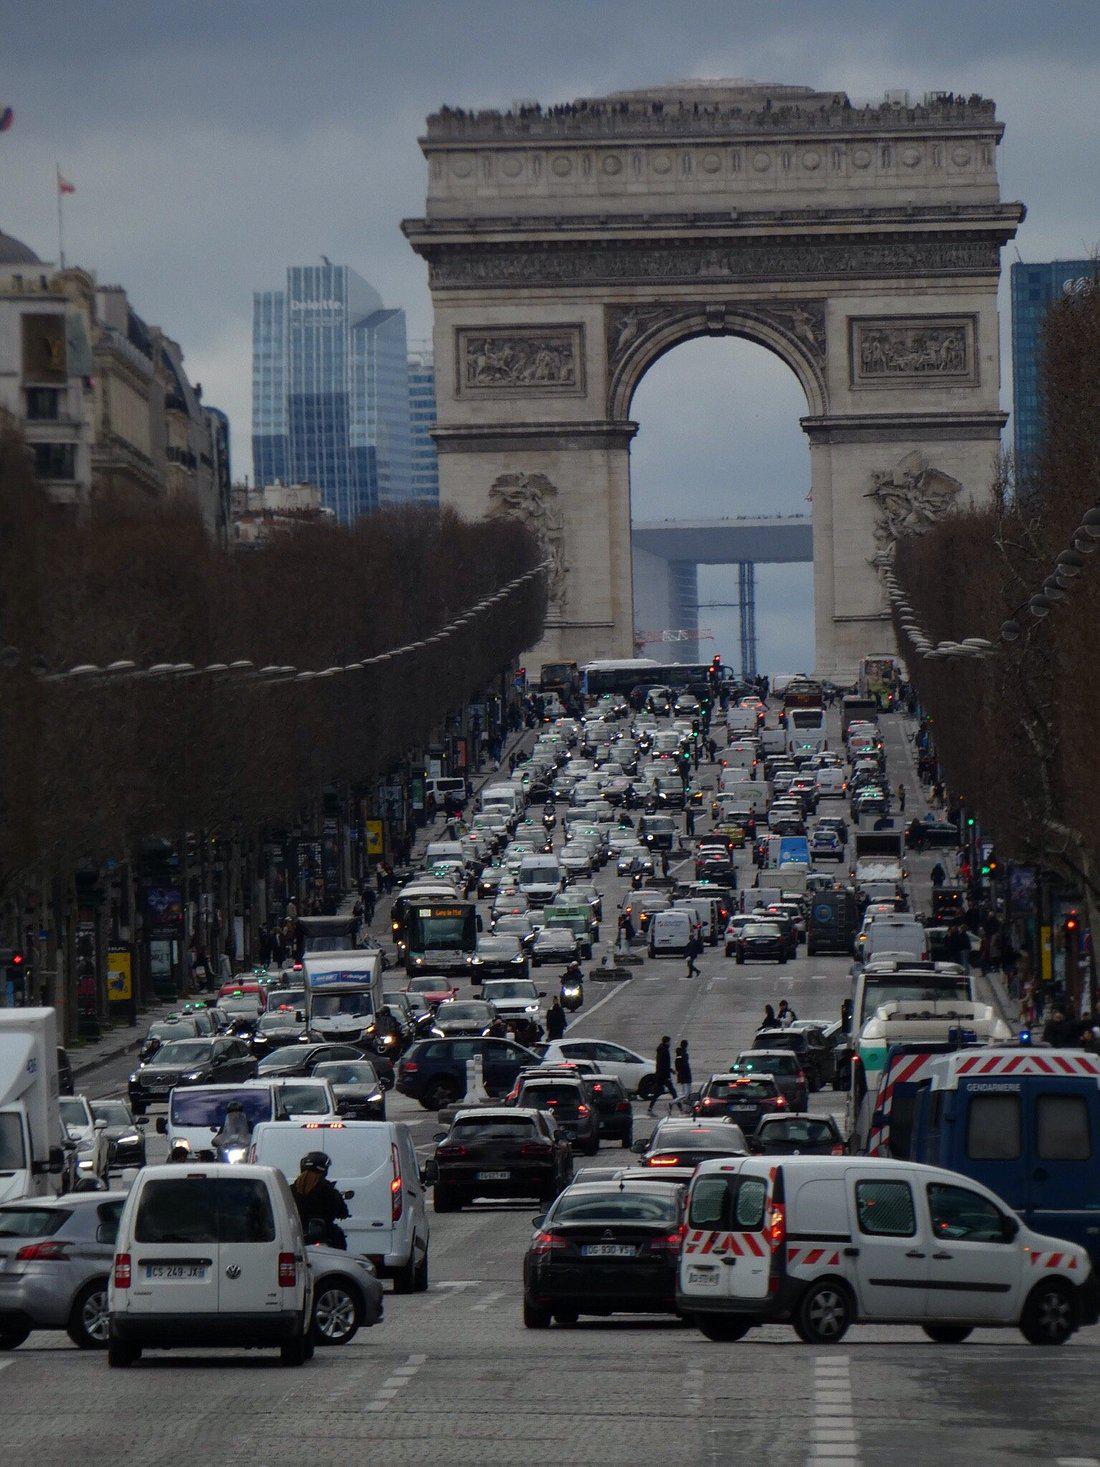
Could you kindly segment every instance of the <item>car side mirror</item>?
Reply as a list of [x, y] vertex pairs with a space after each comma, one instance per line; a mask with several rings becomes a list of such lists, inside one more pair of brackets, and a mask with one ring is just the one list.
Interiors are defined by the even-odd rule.
[[449, 1132], [445, 1130], [441, 1130], [434, 1134], [432, 1139], [437, 1144], [445, 1139]]
[[394, 1079], [391, 1073], [390, 1075], [379, 1075], [379, 1085], [383, 1092], [387, 1092], [394, 1088]]
[[106, 1129], [107, 1125], [107, 1121], [104, 1118], [94, 1119], [93, 1128], [97, 1131], [102, 1131]]
[[1012, 1216], [1004, 1215], [1002, 1218], [1002, 1235], [1005, 1242], [1012, 1242], [1016, 1237], [1020, 1230], [1020, 1224], [1018, 1219]]
[[150, 1119], [147, 1115], [142, 1115], [133, 1118], [133, 1122], [136, 1127], [143, 1128], [149, 1125]]
[[[158, 1135], [166, 1135], [168, 1130], [168, 1124], [167, 1117], [163, 1116], [158, 1116], [155, 1121], [155, 1129]], [[149, 1118], [145, 1117], [143, 1119], [147, 1123]]]
[[433, 1185], [437, 1182], [439, 1172], [438, 1163], [433, 1159], [429, 1159], [420, 1167], [420, 1181], [422, 1186], [429, 1186]]
[[541, 1228], [545, 1220], [545, 1214], [535, 1215], [531, 1220], [532, 1225], [536, 1228]]
[[630, 1149], [635, 1154], [641, 1155], [645, 1153], [648, 1145], [648, 1141], [644, 1139], [638, 1139], [633, 1142]]

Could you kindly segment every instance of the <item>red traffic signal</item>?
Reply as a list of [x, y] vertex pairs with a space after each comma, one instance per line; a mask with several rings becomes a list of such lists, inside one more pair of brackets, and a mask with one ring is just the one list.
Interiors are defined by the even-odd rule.
[[17, 951], [12, 953], [10, 961], [12, 965], [17, 967], [23, 965], [24, 961], [24, 955], [20, 952]]
[[1077, 932], [1079, 928], [1079, 918], [1077, 912], [1072, 910], [1065, 918], [1064, 927], [1067, 934], [1073, 934]]

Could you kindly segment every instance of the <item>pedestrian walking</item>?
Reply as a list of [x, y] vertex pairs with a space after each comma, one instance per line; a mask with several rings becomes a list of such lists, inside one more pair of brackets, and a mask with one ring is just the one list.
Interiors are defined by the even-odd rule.
[[688, 837], [693, 837], [695, 832], [695, 813], [693, 809], [689, 807], [685, 813], [685, 830]]
[[669, 872], [669, 857], [667, 851], [661, 851], [661, 862], [662, 876], [667, 879]]
[[715, 739], [712, 737], [708, 739], [707, 744], [710, 761], [712, 764], [716, 762], [718, 746]]
[[555, 994], [546, 1016], [546, 1032], [548, 1040], [552, 1042], [561, 1039], [565, 1031], [567, 1022], [564, 1010], [561, 1004], [559, 995]]
[[674, 1069], [678, 1092], [678, 1107], [683, 1114], [687, 1104], [693, 1079], [687, 1041], [682, 1038], [677, 1047], [674, 1064]]
[[904, 813], [906, 806], [906, 791], [903, 783], [899, 783], [897, 790], [898, 807], [900, 812]]
[[930, 874], [931, 880], [933, 887], [939, 887], [944, 885], [946, 881], [946, 872], [941, 862], [937, 861], [933, 867]]
[[369, 927], [373, 921], [377, 901], [375, 893], [369, 885], [364, 884], [363, 893], [364, 922]]
[[670, 1047], [670, 1036], [662, 1036], [655, 1055], [655, 1089], [648, 1107], [648, 1114], [653, 1115], [657, 1100], [665, 1093], [669, 1094], [674, 1103], [678, 1100], [677, 1092], [672, 1080], [672, 1059]]
[[686, 977], [690, 979], [701, 975], [695, 959], [702, 954], [703, 946], [698, 929], [693, 927], [687, 949], [687, 966]]
[[762, 1030], [777, 1028], [777, 1016], [774, 1008], [769, 1002], [765, 1006], [764, 1016], [759, 1027]]
[[786, 999], [780, 1001], [780, 1004], [776, 1018], [778, 1026], [785, 1029], [790, 1027], [797, 1018], [795, 1011], [789, 1005]]

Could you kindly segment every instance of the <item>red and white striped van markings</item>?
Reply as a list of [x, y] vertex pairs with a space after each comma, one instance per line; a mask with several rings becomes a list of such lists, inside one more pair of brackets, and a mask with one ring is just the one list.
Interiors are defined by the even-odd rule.
[[1073, 1076], [1100, 1076], [1100, 1064], [1095, 1057], [1083, 1054], [1063, 1055], [1055, 1053], [1043, 1054], [1037, 1052], [1017, 1051], [1010, 1054], [997, 1054], [986, 1056], [979, 1052], [969, 1055], [959, 1063], [956, 1072], [959, 1076], [973, 1074], [984, 1075], [999, 1074], [1031, 1074], [1056, 1075], [1060, 1073]]
[[747, 1256], [764, 1257], [764, 1248], [755, 1234], [750, 1232], [721, 1232], [705, 1230], [692, 1230], [686, 1236], [683, 1249], [686, 1255], [709, 1255], [720, 1256], [728, 1253], [738, 1257]]
[[881, 1124], [877, 1127], [872, 1125], [868, 1135], [867, 1152], [869, 1156], [886, 1155], [890, 1135], [889, 1112], [896, 1086], [924, 1078], [929, 1071], [934, 1060], [942, 1057], [940, 1053], [929, 1053], [907, 1057], [881, 1089], [875, 1109], [875, 1114], [882, 1114]]
[[787, 1251], [787, 1266], [810, 1267], [822, 1261], [827, 1267], [837, 1267], [840, 1263], [840, 1254], [838, 1249], [830, 1254], [828, 1249], [818, 1247], [812, 1248], [806, 1248], [788, 1244]]
[[1032, 1266], [1050, 1269], [1063, 1268], [1068, 1271], [1078, 1271], [1078, 1259], [1077, 1255], [1060, 1251], [1050, 1252], [1032, 1249], [1030, 1255]]

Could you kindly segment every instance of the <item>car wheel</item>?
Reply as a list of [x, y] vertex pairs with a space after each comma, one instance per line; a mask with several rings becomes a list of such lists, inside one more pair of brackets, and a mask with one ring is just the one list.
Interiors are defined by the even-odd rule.
[[141, 1347], [128, 1342], [114, 1340], [110, 1340], [107, 1347], [108, 1365], [112, 1368], [128, 1368], [141, 1357]]
[[457, 1088], [453, 1081], [441, 1079], [431, 1085], [426, 1097], [427, 1108], [437, 1110], [444, 1108], [453, 1103], [459, 1098]]
[[0, 1351], [14, 1349], [21, 1345], [28, 1337], [31, 1331], [29, 1327], [13, 1326], [0, 1327]]
[[339, 1346], [349, 1343], [358, 1331], [361, 1321], [361, 1302], [357, 1293], [350, 1285], [339, 1280], [323, 1281], [315, 1297], [312, 1334], [313, 1341], [322, 1346]]
[[600, 1145], [599, 1137], [595, 1137], [584, 1147], [585, 1154], [589, 1156], [594, 1156], [598, 1154]]
[[71, 1341], [81, 1349], [105, 1349], [109, 1342], [108, 1287], [106, 1278], [88, 1282], [79, 1292], [74, 1302], [66, 1330]]
[[550, 1310], [534, 1306], [524, 1299], [523, 1308], [523, 1322], [525, 1327], [529, 1329], [545, 1329], [549, 1328], [552, 1316]]
[[751, 1326], [749, 1321], [733, 1316], [709, 1314], [704, 1313], [696, 1316], [695, 1322], [706, 1338], [716, 1342], [734, 1342], [741, 1339], [748, 1331]]
[[281, 1363], [285, 1366], [297, 1367], [303, 1365], [307, 1359], [307, 1347], [309, 1342], [305, 1333], [283, 1343], [280, 1347], [280, 1355]]
[[621, 1141], [622, 1148], [629, 1150], [633, 1144], [633, 1132], [631, 1128], [624, 1135]]
[[810, 1345], [838, 1345], [847, 1333], [853, 1317], [852, 1298], [842, 1283], [835, 1279], [821, 1279], [819, 1283], [813, 1284], [804, 1293], [791, 1322], [799, 1339]]
[[553, 1311], [553, 1319], [555, 1323], [560, 1326], [570, 1327], [576, 1325], [579, 1319], [579, 1311], [570, 1309], [565, 1310], [557, 1310]]
[[1051, 1279], [1036, 1286], [1026, 1301], [1020, 1321], [1020, 1328], [1027, 1342], [1036, 1345], [1060, 1345], [1065, 1343], [1077, 1329], [1077, 1309], [1075, 1299], [1069, 1286], [1059, 1279]]
[[736, 960], [737, 965], [743, 965], [745, 961], [744, 953], [737, 952], [735, 962]]
[[923, 1330], [930, 1340], [938, 1344], [959, 1344], [966, 1340], [972, 1332], [972, 1328], [968, 1326], [936, 1325], [924, 1325]]
[[407, 1262], [396, 1271], [393, 1277], [394, 1294], [409, 1294], [415, 1291], [416, 1285], [416, 1269], [415, 1258], [413, 1249]]
[[727, 959], [733, 956], [733, 949], [727, 944], [724, 949], [725, 956]]

